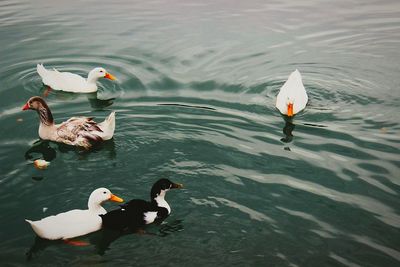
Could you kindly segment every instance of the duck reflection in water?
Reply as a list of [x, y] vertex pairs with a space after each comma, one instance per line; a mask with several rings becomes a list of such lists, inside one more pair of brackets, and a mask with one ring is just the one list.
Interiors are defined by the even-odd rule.
[[90, 150], [79, 149], [79, 148], [61, 143], [56, 143], [49, 141], [40, 139], [35, 142], [25, 153], [25, 159], [28, 160], [43, 159], [50, 162], [56, 158], [57, 154], [57, 150], [62, 153], [67, 153], [71, 151], [75, 151], [79, 155], [79, 159], [83, 159], [92, 153], [98, 151], [102, 150], [107, 151], [110, 159], [114, 159], [116, 156], [115, 144], [114, 139], [108, 140], [102, 143], [100, 143], [95, 146]]
[[295, 127], [295, 123], [294, 125], [293, 122], [292, 118], [285, 116], [284, 118], [285, 122], [285, 126], [283, 128], [283, 134], [286, 135], [282, 138], [280, 140], [285, 143], [289, 143], [292, 141], [293, 137], [292, 131], [293, 131]]
[[[176, 220], [169, 223], [160, 223], [161, 225], [157, 232], [153, 232], [149, 231], [144, 232], [142, 229], [137, 229], [137, 231], [121, 231], [109, 229], [102, 229], [98, 232], [92, 233], [86, 236], [82, 237], [82, 246], [94, 246], [96, 254], [105, 255], [106, 251], [111, 249], [110, 247], [112, 243], [122, 237], [136, 233], [142, 235], [157, 237], [165, 237], [176, 232], [182, 231], [184, 228], [181, 220]], [[61, 240], [51, 240], [43, 239], [38, 236], [36, 236], [33, 244], [30, 249], [26, 253], [26, 260], [30, 261], [34, 259], [34, 257], [38, 257], [40, 253], [49, 247], [56, 246], [69, 246], [71, 245]], [[88, 243], [84, 243], [87, 239]]]
[[[56, 150], [50, 146], [50, 142], [49, 141], [41, 140], [37, 140], [33, 145], [33, 146], [28, 149], [25, 153], [25, 159], [28, 160], [33, 160], [41, 158], [49, 162], [56, 158]], [[41, 156], [41, 157], [36, 156], [36, 154], [42, 155]]]
[[115, 98], [103, 99], [99, 99], [97, 96], [97, 92], [95, 93], [87, 94], [87, 98], [92, 108], [97, 109], [101, 109], [112, 105]]
[[53, 90], [47, 86], [42, 87], [42, 95], [47, 98], [50, 94], [56, 98], [56, 99], [63, 100], [73, 100], [85, 96], [89, 102], [90, 106], [94, 109], [100, 109], [105, 108], [112, 105], [114, 100], [115, 100], [115, 97], [107, 99], [99, 99], [98, 96], [98, 92], [88, 93], [80, 93], [80, 94], [68, 92], [60, 91]]
[[165, 237], [176, 232], [182, 231], [184, 228], [181, 220], [176, 220], [165, 224], [160, 222], [155, 224], [161, 224], [161, 226], [156, 233], [149, 230], [155, 226], [148, 226], [145, 232], [142, 227], [135, 230], [126, 230], [122, 231], [111, 229], [104, 228], [97, 233], [92, 235], [89, 242], [95, 246], [96, 253], [100, 255], [104, 255], [108, 249], [110, 251], [110, 247], [113, 242], [122, 237], [133, 234], [138, 234], [144, 236]]
[[[282, 138], [280, 140], [285, 143], [289, 143], [293, 140], [293, 136], [292, 132], [295, 128], [296, 125], [293, 123], [293, 119], [286, 116], [284, 118], [285, 122], [285, 126], [283, 128], [283, 134], [286, 135]], [[328, 126], [324, 125], [311, 123], [301, 123], [301, 125], [308, 127], [313, 127], [324, 128]], [[290, 150], [290, 148], [289, 147], [285, 147], [285, 150]]]

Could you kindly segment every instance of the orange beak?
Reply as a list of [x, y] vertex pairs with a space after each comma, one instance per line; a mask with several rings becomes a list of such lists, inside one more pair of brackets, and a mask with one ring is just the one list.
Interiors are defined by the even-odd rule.
[[119, 196], [117, 196], [113, 194], [110, 195], [112, 196], [108, 199], [111, 201], [118, 202], [123, 202], [123, 199], [118, 197]]
[[116, 80], [116, 77], [111, 74], [107, 72], [104, 77], [105, 78], [112, 80]]
[[29, 108], [29, 106], [28, 101], [22, 108], [22, 110], [28, 110]]
[[292, 117], [294, 115], [293, 110], [293, 103], [289, 103], [287, 109], [287, 116]]

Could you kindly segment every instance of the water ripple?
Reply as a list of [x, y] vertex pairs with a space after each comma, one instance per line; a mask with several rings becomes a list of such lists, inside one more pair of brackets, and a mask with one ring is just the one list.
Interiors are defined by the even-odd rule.
[[[399, 192], [400, 144], [398, 115], [399, 3], [395, 1], [297, 1], [206, 1], [118, 1], [111, 5], [92, 0], [54, 3], [50, 1], [5, 0], [0, 2], [1, 46], [2, 63], [0, 67], [1, 179], [0, 207], [9, 231], [4, 232], [0, 246], [10, 264], [25, 265], [21, 255], [32, 243], [33, 235], [23, 219], [40, 217], [87, 205], [87, 195], [96, 187], [105, 186], [125, 198], [148, 198], [149, 188], [156, 179], [166, 177], [185, 184], [185, 191], [167, 193], [173, 211], [164, 224], [150, 229], [179, 227], [163, 236], [122, 235], [98, 256], [93, 254], [92, 247], [78, 251], [52, 242], [32, 259], [33, 264], [85, 265], [89, 264], [126, 265], [133, 260], [147, 266], [167, 262], [176, 266], [195, 262], [200, 266], [264, 265], [293, 266], [345, 265], [350, 266], [398, 266]], [[114, 138], [91, 151], [84, 151], [68, 146], [37, 140], [38, 117], [34, 112], [22, 112], [21, 107], [30, 96], [43, 94], [44, 88], [35, 69], [37, 63], [86, 76], [93, 67], [103, 66], [119, 79], [115, 82], [100, 80], [98, 94], [75, 94], [52, 91], [46, 98], [57, 122], [79, 115], [105, 118], [112, 109], [117, 112], [117, 125]], [[275, 109], [276, 95], [290, 73], [296, 68], [300, 70], [309, 98], [308, 107], [290, 122]], [[35, 169], [31, 163], [36, 157], [51, 161], [50, 167], [44, 171]], [[148, 251], [156, 252], [157, 257], [148, 257]], [[127, 258], [126, 249], [135, 252]], [[183, 253], [171, 257], [177, 249]], [[107, 209], [113, 208], [112, 204], [104, 203]]]

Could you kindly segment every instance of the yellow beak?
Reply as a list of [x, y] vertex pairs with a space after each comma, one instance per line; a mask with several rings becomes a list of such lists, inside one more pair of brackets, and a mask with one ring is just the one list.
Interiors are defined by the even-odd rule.
[[113, 194], [110, 195], [112, 196], [108, 199], [111, 201], [118, 202], [123, 202], [123, 199], [118, 197], [119, 196], [117, 196]]
[[111, 74], [107, 72], [104, 77], [105, 78], [112, 80], [116, 80], [116, 77]]

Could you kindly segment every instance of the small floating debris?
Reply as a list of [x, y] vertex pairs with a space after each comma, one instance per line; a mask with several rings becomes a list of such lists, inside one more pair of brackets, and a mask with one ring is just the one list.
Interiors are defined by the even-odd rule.
[[216, 109], [211, 107], [204, 106], [192, 105], [185, 104], [173, 103], [161, 103], [157, 105], [164, 106], [173, 106], [189, 108], [194, 108], [201, 109], [212, 110], [216, 111]]
[[19, 118], [15, 121], [19, 122], [23, 122], [23, 119], [21, 118]]
[[47, 160], [38, 159], [33, 162], [35, 167], [38, 169], [42, 170], [47, 168], [50, 164], [50, 162], [45, 161]]

